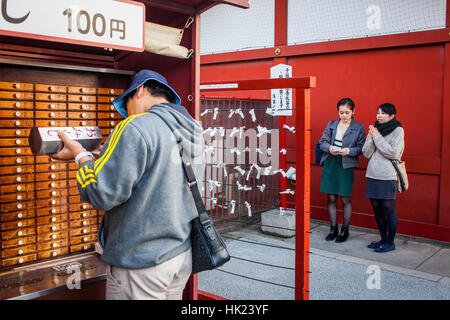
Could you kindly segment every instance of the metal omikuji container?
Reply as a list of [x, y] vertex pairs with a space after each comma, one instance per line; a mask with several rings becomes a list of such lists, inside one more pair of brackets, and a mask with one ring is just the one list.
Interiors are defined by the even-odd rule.
[[56, 153], [62, 149], [64, 145], [58, 135], [58, 131], [63, 131], [67, 133], [71, 139], [78, 141], [87, 151], [92, 151], [98, 148], [102, 141], [102, 135], [99, 128], [96, 126], [90, 126], [88, 127], [35, 127], [31, 129], [29, 137], [29, 145], [33, 154], [51, 154]]

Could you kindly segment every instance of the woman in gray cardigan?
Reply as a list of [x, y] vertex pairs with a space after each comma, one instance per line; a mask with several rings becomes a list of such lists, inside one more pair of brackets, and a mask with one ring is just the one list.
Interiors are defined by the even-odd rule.
[[390, 103], [383, 103], [378, 109], [377, 116], [377, 120], [374, 125], [369, 126], [369, 133], [363, 147], [363, 153], [365, 157], [369, 159], [366, 174], [366, 195], [370, 200], [375, 215], [375, 219], [380, 233], [381, 239], [378, 241], [370, 243], [368, 247], [373, 249], [377, 252], [387, 252], [395, 249], [394, 239], [396, 234], [398, 220], [395, 208], [395, 202], [397, 190], [397, 174], [391, 161], [395, 159], [400, 160], [404, 150], [404, 131], [400, 122], [396, 120], [396, 110], [394, 105]]
[[[353, 102], [350, 98], [342, 98], [337, 105], [339, 119], [331, 121], [328, 123], [319, 142], [319, 147], [324, 153], [319, 164], [323, 166], [320, 188], [320, 191], [327, 194], [328, 200], [328, 212], [330, 220], [330, 231], [325, 240], [330, 241], [336, 239], [335, 242], [342, 242], [346, 241], [349, 235], [348, 230], [352, 213], [351, 196], [354, 178], [354, 167], [358, 165], [358, 157], [362, 152], [365, 136], [365, 130], [363, 125], [359, 122], [353, 119], [355, 106]], [[343, 224], [340, 232], [338, 232], [337, 215], [337, 197], [340, 196], [343, 206]]]

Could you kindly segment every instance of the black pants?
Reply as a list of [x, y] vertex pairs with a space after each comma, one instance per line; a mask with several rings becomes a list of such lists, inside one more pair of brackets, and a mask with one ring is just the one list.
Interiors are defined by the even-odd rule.
[[380, 234], [381, 238], [381, 242], [389, 244], [393, 243], [397, 231], [398, 219], [397, 214], [395, 208], [395, 200], [385, 199], [378, 199], [370, 198], [371, 205], [375, 214], [375, 218]]

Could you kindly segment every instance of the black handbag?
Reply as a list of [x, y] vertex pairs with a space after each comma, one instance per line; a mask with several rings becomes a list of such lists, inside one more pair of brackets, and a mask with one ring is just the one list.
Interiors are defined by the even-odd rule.
[[[192, 251], [192, 275], [206, 270], [211, 270], [219, 267], [230, 260], [230, 256], [225, 243], [218, 231], [216, 229], [213, 221], [207, 213], [200, 193], [195, 175], [190, 162], [186, 162], [183, 160], [181, 146], [180, 149], [180, 154], [184, 170], [187, 180], [187, 184], [192, 193], [198, 213], [198, 217], [191, 221], [191, 233], [190, 235]], [[167, 125], [168, 125], [165, 119], [157, 114], [155, 114]]]
[[323, 155], [323, 151], [320, 148], [320, 142], [316, 142], [315, 148], [315, 152], [316, 158], [315, 160], [316, 164], [320, 165], [321, 160]]
[[214, 224], [207, 212], [199, 191], [196, 178], [190, 163], [186, 163], [182, 160], [187, 179], [187, 183], [192, 193], [199, 216], [192, 221], [191, 239], [192, 253], [192, 273], [194, 274], [202, 271], [214, 269], [221, 266], [225, 263], [230, 260], [230, 256], [228, 252], [224, 241], [219, 233], [216, 229]]

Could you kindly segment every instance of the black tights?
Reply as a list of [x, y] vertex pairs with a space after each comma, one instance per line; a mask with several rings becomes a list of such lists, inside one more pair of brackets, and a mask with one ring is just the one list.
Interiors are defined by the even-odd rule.
[[380, 234], [381, 238], [381, 242], [386, 242], [392, 244], [394, 240], [396, 234], [398, 222], [397, 214], [395, 208], [395, 200], [391, 200], [377, 199], [370, 198], [371, 205], [375, 214], [375, 218]]
[[[328, 212], [332, 228], [333, 226], [334, 228], [337, 224], [337, 195], [328, 194]], [[351, 218], [352, 214], [352, 210], [351, 197], [342, 197], [341, 195], [341, 199], [343, 207], [343, 228], [348, 228]]]

